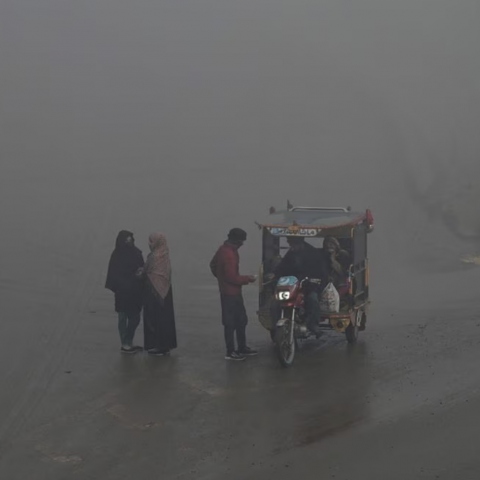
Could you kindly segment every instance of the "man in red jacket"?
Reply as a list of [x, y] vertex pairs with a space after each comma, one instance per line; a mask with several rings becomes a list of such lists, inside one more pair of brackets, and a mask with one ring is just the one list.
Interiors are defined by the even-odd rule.
[[[256, 276], [244, 276], [239, 274], [239, 258], [238, 249], [246, 242], [247, 235], [245, 231], [235, 227], [229, 232], [227, 240], [217, 251], [210, 264], [211, 273], [217, 278], [221, 297], [222, 317], [226, 346], [226, 360], [243, 361], [247, 355], [254, 355], [258, 353], [246, 345], [246, 328], [248, 321], [242, 293], [242, 286], [255, 282]], [[237, 339], [238, 350], [235, 350], [234, 333]]]

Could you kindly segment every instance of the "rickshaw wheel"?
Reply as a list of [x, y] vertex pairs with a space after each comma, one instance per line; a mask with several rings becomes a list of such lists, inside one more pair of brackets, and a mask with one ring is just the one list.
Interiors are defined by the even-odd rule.
[[354, 326], [351, 324], [349, 324], [345, 331], [346, 338], [348, 343], [350, 344], [354, 344], [357, 342], [358, 338], [358, 326]]
[[357, 341], [360, 327], [359, 327], [362, 318], [365, 314], [362, 310], [358, 310], [355, 315], [354, 319], [354, 323], [351, 322], [348, 326], [345, 331], [346, 339], [349, 344], [355, 344]]
[[366, 329], [367, 316], [365, 312], [363, 312], [359, 326], [359, 331], [365, 331]]

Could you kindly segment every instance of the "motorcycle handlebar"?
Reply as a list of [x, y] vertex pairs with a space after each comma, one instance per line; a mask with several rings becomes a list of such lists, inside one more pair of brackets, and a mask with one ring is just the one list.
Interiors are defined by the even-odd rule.
[[[323, 283], [321, 279], [313, 278], [309, 278], [307, 277], [302, 280], [301, 279], [300, 285], [303, 285], [304, 282], [308, 282], [319, 285]], [[267, 281], [263, 282], [264, 287], [265, 286], [270, 284], [278, 280], [278, 278], [274, 277], [267, 279]]]

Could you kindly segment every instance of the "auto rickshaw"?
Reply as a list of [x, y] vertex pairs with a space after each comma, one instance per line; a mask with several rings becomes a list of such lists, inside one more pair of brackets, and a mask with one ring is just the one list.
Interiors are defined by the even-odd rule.
[[[365, 330], [369, 300], [369, 266], [367, 254], [367, 236], [373, 229], [373, 218], [370, 210], [355, 212], [349, 207], [330, 208], [318, 207], [295, 207], [288, 202], [287, 210], [277, 211], [272, 207], [266, 221], [256, 224], [262, 231], [262, 263], [260, 268], [259, 281], [260, 288], [258, 318], [263, 327], [269, 331], [277, 352], [281, 365], [287, 367], [293, 364], [299, 342], [313, 336], [318, 337], [318, 331], [329, 330], [344, 334], [348, 343], [352, 344], [356, 343], [359, 332]], [[306, 286], [319, 283], [320, 279], [288, 277], [277, 278], [274, 273], [276, 267], [288, 248], [287, 241], [288, 237], [303, 237], [321, 252], [325, 236], [336, 238], [342, 250], [349, 254], [349, 262], [345, 272], [347, 283], [341, 294], [335, 311], [321, 311], [314, 333], [307, 327], [304, 293]], [[318, 291], [322, 292], [326, 285], [320, 285]]]

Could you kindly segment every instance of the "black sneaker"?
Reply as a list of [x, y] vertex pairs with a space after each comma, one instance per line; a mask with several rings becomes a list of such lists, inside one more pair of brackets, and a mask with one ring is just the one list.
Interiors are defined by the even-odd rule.
[[255, 350], [250, 348], [251, 347], [246, 347], [243, 350], [236, 352], [242, 356], [254, 356], [258, 355], [258, 351]]
[[132, 346], [132, 348], [138, 352], [142, 352], [144, 349], [143, 347], [139, 346]]
[[309, 332], [317, 339], [319, 339], [322, 335], [323, 337], [324, 331], [318, 326], [316, 325], [312, 327], [309, 327]]
[[228, 354], [225, 356], [225, 360], [237, 361], [241, 361], [245, 360], [245, 356], [242, 355], [236, 352], [231, 352], [233, 353]]

